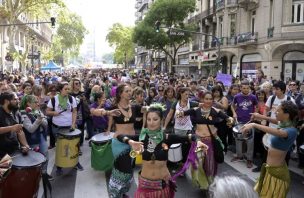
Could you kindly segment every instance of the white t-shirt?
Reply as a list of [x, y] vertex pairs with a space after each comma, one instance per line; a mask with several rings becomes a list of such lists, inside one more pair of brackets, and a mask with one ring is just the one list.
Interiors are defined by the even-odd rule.
[[[67, 110], [61, 113], [60, 115], [56, 116], [53, 117], [53, 121], [52, 121], [55, 125], [64, 127], [67, 126], [71, 126], [72, 124], [72, 112], [71, 107], [73, 108], [77, 108], [77, 106], [75, 98], [72, 95], [73, 101], [71, 105], [69, 99], [67, 101]], [[55, 110], [56, 112], [60, 112], [64, 110], [59, 106], [58, 94], [54, 97], [55, 99]], [[50, 99], [46, 107], [53, 109], [53, 106], [51, 101]]]
[[[276, 114], [275, 114], [278, 107], [283, 101], [287, 101], [287, 97], [289, 96], [285, 95], [283, 99], [280, 99], [274, 95], [272, 96], [270, 96], [267, 100], [266, 105], [269, 109], [271, 105], [271, 103], [272, 97], [276, 97], [272, 105], [272, 107], [270, 111], [271, 111], [271, 116], [269, 117], [273, 118], [276, 118]], [[269, 127], [273, 128], [277, 128], [277, 125], [272, 123], [269, 123]], [[295, 100], [291, 97], [290, 98], [290, 102], [291, 100], [294, 104], [295, 102]]]

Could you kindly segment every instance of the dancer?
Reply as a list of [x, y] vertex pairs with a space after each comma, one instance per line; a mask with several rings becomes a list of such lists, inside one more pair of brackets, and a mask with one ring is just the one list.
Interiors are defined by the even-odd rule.
[[268, 152], [266, 164], [264, 163], [261, 170], [261, 174], [255, 188], [261, 198], [275, 197], [278, 198], [285, 198], [288, 192], [290, 184], [290, 176], [288, 168], [285, 159], [287, 153], [290, 149], [296, 139], [298, 131], [295, 127], [294, 121], [298, 115], [298, 109], [296, 105], [291, 101], [283, 101], [278, 107], [276, 113], [276, 119], [278, 122], [278, 127], [274, 128], [254, 123], [246, 124], [241, 130], [244, 132], [248, 132], [249, 130], [254, 128], [264, 132], [268, 135], [269, 141], [270, 145], [268, 145]]
[[[195, 135], [186, 135], [164, 134], [161, 128], [161, 123], [163, 115], [164, 108], [159, 104], [155, 104], [150, 106], [146, 116], [147, 124], [147, 128], [143, 128], [140, 135], [131, 136], [129, 135], [118, 135], [117, 137], [119, 141], [129, 144], [135, 152], [142, 152], [143, 160], [142, 165], [142, 169], [139, 176], [139, 185], [134, 197], [137, 198], [147, 197], [154, 198], [173, 198], [174, 196], [175, 184], [171, 180], [171, 176], [169, 171], [167, 167], [168, 153], [168, 149], [171, 144], [178, 143], [183, 143], [196, 140]], [[202, 147], [203, 151], [207, 151], [208, 146], [204, 144], [200, 141], [197, 142], [197, 147]], [[139, 140], [141, 142], [133, 141], [135, 140]]]
[[227, 122], [227, 125], [231, 126], [233, 122], [233, 118], [228, 116], [221, 111], [212, 107], [214, 99], [211, 92], [207, 91], [207, 92], [199, 94], [200, 100], [203, 104], [201, 108], [192, 108], [188, 110], [178, 112], [179, 117], [187, 116], [191, 115], [193, 123], [196, 123], [196, 134], [204, 144], [206, 144], [209, 148], [204, 160], [202, 166], [198, 166], [198, 169], [192, 171], [192, 180], [199, 188], [203, 190], [207, 190], [209, 186], [213, 181], [214, 178], [217, 173], [217, 163], [214, 158], [214, 148], [212, 144], [212, 139], [211, 135], [218, 140], [217, 130], [216, 125], [221, 123], [224, 118]]
[[130, 150], [131, 150], [130, 146], [120, 142], [115, 138], [119, 135], [135, 135], [134, 123], [135, 121], [135, 108], [131, 106], [130, 101], [132, 95], [132, 91], [130, 87], [125, 84], [122, 84], [117, 87], [116, 94], [116, 103], [114, 106], [115, 110], [117, 107], [121, 112], [120, 116], [115, 117], [109, 116], [109, 123], [107, 132], [110, 132], [114, 121], [116, 131], [113, 139], [112, 140], [112, 150], [114, 158], [114, 163], [110, 179], [109, 186], [109, 192], [110, 198], [116, 198], [127, 197], [125, 194], [128, 192], [133, 178], [132, 161], [131, 157], [129, 155]]

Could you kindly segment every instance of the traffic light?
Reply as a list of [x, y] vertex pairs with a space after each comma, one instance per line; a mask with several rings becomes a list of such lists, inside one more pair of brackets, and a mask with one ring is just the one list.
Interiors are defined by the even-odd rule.
[[160, 21], [156, 21], [155, 24], [156, 33], [157, 32], [161, 31], [160, 30], [160, 25], [161, 25]]
[[55, 17], [51, 17], [51, 26], [54, 28], [55, 27], [56, 19]]

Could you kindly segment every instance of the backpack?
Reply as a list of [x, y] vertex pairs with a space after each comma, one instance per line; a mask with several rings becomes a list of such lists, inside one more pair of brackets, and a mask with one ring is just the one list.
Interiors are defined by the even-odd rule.
[[[52, 99], [51, 97], [51, 102], [53, 109], [54, 112], [55, 110], [55, 97], [53, 97]], [[70, 104], [73, 104], [73, 97], [69, 95], [68, 96], [68, 97]], [[71, 112], [73, 112], [73, 108], [71, 108]]]
[[[272, 108], [272, 106], [276, 97], [277, 96], [273, 95], [272, 96], [270, 104], [270, 111]], [[291, 99], [291, 97], [289, 96], [287, 96], [287, 101], [290, 101]]]

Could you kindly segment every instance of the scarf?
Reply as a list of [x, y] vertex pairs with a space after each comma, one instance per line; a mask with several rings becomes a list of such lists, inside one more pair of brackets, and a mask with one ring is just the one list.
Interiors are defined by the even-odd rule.
[[139, 136], [139, 141], [143, 141], [146, 137], [147, 134], [148, 136], [148, 137], [153, 139], [155, 142], [157, 146], [159, 143], [163, 141], [163, 132], [160, 128], [159, 130], [152, 131], [146, 128], [143, 128], [141, 131], [141, 132]]
[[279, 122], [278, 127], [279, 129], [284, 128], [293, 127], [294, 125], [295, 124], [291, 121], [286, 121], [284, 122]]
[[59, 105], [62, 109], [66, 109], [67, 108], [68, 96], [63, 97], [61, 94], [58, 94]]

